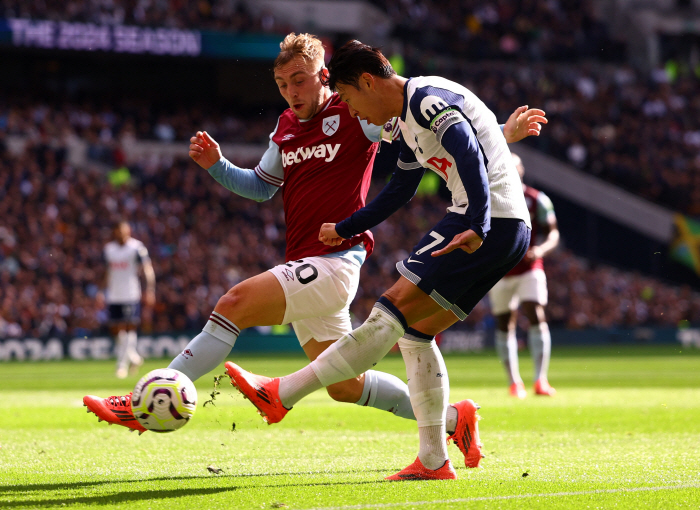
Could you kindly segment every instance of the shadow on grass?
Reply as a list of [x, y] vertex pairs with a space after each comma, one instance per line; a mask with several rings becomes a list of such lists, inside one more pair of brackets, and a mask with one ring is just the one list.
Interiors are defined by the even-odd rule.
[[0, 503], [1, 508], [43, 508], [57, 506], [90, 505], [112, 505], [116, 503], [173, 498], [178, 498], [192, 496], [202, 496], [249, 489], [255, 490], [269, 488], [318, 487], [350, 486], [359, 485], [372, 485], [384, 483], [392, 483], [382, 479], [374, 481], [306, 483], [291, 484], [287, 483], [247, 486], [234, 486], [226, 487], [181, 489], [160, 491], [156, 490], [119, 492], [101, 496], [57, 498], [26, 501], [5, 501]]
[[[55, 491], [75, 489], [83, 487], [87, 487], [107, 485], [112, 485], [124, 483], [144, 483], [162, 481], [176, 481], [208, 479], [272, 477], [279, 476], [328, 475], [363, 473], [392, 473], [392, 468], [386, 469], [371, 469], [336, 471], [316, 471], [242, 474], [204, 475], [198, 476], [162, 477], [141, 479], [121, 480], [107, 480], [84, 482], [31, 484], [19, 485], [0, 486], [0, 494], [5, 493], [22, 493], [34, 491]], [[356, 482], [359, 483], [375, 483], [373, 482]]]

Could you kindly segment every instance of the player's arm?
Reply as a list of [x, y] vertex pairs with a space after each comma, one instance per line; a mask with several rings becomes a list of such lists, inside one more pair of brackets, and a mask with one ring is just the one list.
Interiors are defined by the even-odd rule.
[[156, 281], [155, 276], [155, 272], [147, 250], [145, 246], [140, 246], [137, 253], [142, 271], [146, 282], [144, 296], [144, 306], [149, 309], [155, 305], [155, 285]]
[[542, 127], [541, 124], [547, 124], [548, 121], [543, 110], [537, 109], [529, 109], [526, 105], [517, 108], [510, 116], [506, 123], [501, 125], [501, 129], [506, 139], [507, 143], [515, 143], [529, 136], [539, 136]]
[[354, 213], [346, 219], [336, 224], [324, 223], [321, 228], [318, 239], [325, 244], [333, 246], [341, 244], [343, 240], [350, 238], [372, 228], [385, 220], [413, 198], [417, 190], [425, 170], [417, 161], [411, 150], [401, 141], [402, 150], [394, 173], [391, 179], [374, 200]]
[[537, 219], [545, 236], [544, 241], [538, 245], [531, 245], [526, 254], [525, 259], [531, 261], [546, 256], [558, 246], [560, 238], [557, 221], [551, 201], [543, 192], [538, 193], [537, 208]]
[[[240, 168], [223, 157], [218, 143], [205, 131], [200, 131], [190, 139], [190, 145], [189, 154], [192, 159], [203, 168], [207, 170], [214, 179], [227, 189], [241, 196], [258, 201], [269, 200], [280, 187], [268, 182], [258, 175], [255, 170]], [[270, 146], [263, 159], [269, 158], [268, 152], [274, 149]]]

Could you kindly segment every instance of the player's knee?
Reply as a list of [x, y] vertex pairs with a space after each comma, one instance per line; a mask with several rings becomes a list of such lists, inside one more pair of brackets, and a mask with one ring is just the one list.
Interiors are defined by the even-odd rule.
[[220, 298], [216, 305], [215, 310], [225, 316], [228, 316], [239, 309], [244, 301], [243, 294], [239, 288], [239, 286], [235, 286]]
[[362, 387], [357, 379], [352, 379], [331, 385], [326, 388], [328, 395], [334, 400], [340, 402], [355, 403], [362, 397]]

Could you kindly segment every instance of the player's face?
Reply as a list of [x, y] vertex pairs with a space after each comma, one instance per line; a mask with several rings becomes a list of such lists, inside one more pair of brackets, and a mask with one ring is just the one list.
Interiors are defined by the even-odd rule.
[[368, 87], [366, 82], [361, 78], [358, 88], [348, 84], [338, 84], [336, 87], [341, 100], [345, 102], [348, 106], [349, 111], [352, 116], [376, 125], [382, 125], [391, 119], [392, 115], [388, 112], [380, 97], [379, 97], [374, 89]]
[[305, 62], [301, 57], [295, 57], [292, 61], [274, 70], [274, 77], [280, 92], [289, 105], [293, 113], [300, 119], [309, 119], [319, 112], [321, 107], [330, 95], [330, 90], [321, 83], [319, 73], [318, 64]]
[[115, 229], [115, 238], [119, 243], [124, 244], [129, 238], [131, 234], [130, 228], [128, 224], [119, 224]]

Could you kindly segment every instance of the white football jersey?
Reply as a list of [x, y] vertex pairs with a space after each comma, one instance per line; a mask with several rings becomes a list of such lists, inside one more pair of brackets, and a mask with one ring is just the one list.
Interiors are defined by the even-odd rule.
[[140, 302], [141, 296], [141, 289], [138, 271], [141, 265], [150, 260], [147, 249], [141, 241], [129, 237], [124, 246], [113, 240], [104, 246], [104, 257], [107, 264], [108, 279], [106, 294], [106, 303], [111, 304], [127, 304]]
[[[398, 164], [399, 168], [407, 170], [422, 167], [432, 170], [445, 180], [452, 195], [452, 204], [447, 210], [465, 215], [469, 202], [463, 180], [481, 170], [480, 165], [484, 166], [487, 175], [492, 217], [521, 219], [531, 228], [530, 217], [522, 190], [522, 185], [507, 144], [495, 116], [477, 96], [463, 86], [444, 78], [431, 76], [412, 78], [405, 85], [404, 107], [399, 123], [402, 134], [402, 149]], [[443, 136], [449, 127], [462, 122], [468, 123], [478, 145], [475, 149], [479, 156], [472, 163], [476, 168], [458, 168], [454, 158], [441, 144]]]

